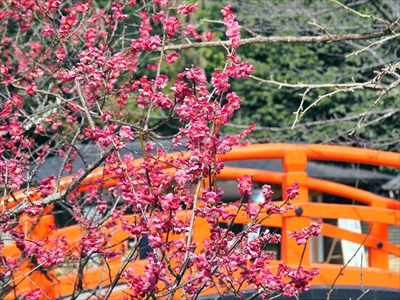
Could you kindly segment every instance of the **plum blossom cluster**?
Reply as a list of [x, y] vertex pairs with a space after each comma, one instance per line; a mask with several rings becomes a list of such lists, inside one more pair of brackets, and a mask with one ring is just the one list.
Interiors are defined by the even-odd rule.
[[230, 86], [230, 85], [228, 82], [228, 78], [226, 74], [222, 74], [218, 69], [213, 76], [211, 80], [211, 82], [216, 89], [217, 93], [219, 94], [223, 92], [227, 92], [229, 90]]
[[[195, 295], [201, 283], [207, 286], [212, 285], [209, 279], [211, 276], [221, 283], [221, 289], [225, 288], [228, 290], [233, 286], [241, 285], [245, 282], [254, 290], [258, 292], [261, 297], [266, 298], [279, 294], [289, 297], [297, 295], [310, 289], [310, 283], [315, 277], [319, 275], [319, 271], [315, 269], [309, 271], [301, 267], [292, 268], [284, 264], [279, 264], [277, 273], [273, 273], [269, 268], [269, 262], [274, 255], [268, 251], [259, 251], [267, 245], [280, 242], [280, 235], [266, 231], [261, 235], [250, 242], [244, 239], [245, 235], [241, 234], [235, 237], [233, 233], [225, 229], [223, 230], [213, 230], [209, 240], [204, 241], [205, 247], [209, 250], [204, 253], [198, 254], [191, 254], [192, 262], [200, 272], [196, 275], [188, 275], [187, 280], [188, 284], [185, 288], [185, 293], [189, 295]], [[210, 257], [214, 256], [218, 253], [216, 258], [211, 264]], [[240, 276], [231, 276], [232, 273], [240, 274]], [[238, 292], [239, 296], [244, 292]]]
[[176, 16], [172, 16], [165, 20], [163, 22], [165, 29], [165, 31], [167, 35], [170, 39], [175, 35], [176, 31], [180, 28], [181, 24], [182, 23], [178, 20], [177, 20]]
[[1, 176], [0, 179], [0, 183], [6, 184], [10, 189], [10, 190], [15, 191], [19, 190], [21, 186], [25, 181], [23, 174], [24, 170], [24, 163], [23, 161], [19, 161], [15, 159], [14, 159], [7, 160], [1, 160], [0, 163], [0, 172]]
[[130, 295], [132, 298], [137, 299], [143, 298], [152, 291], [156, 288], [157, 283], [165, 281], [165, 277], [167, 273], [167, 267], [164, 262], [160, 262], [156, 256], [149, 254], [149, 264], [145, 267], [145, 271], [143, 275], [136, 275], [133, 268], [128, 268], [122, 275], [128, 282], [128, 286], [132, 291]]
[[182, 35], [188, 35], [192, 36], [197, 40], [210, 41], [214, 38], [215, 34], [214, 32], [208, 31], [204, 32], [203, 34], [199, 34], [197, 31], [196, 27], [192, 24], [188, 24], [184, 30], [182, 31]]
[[195, 12], [198, 8], [198, 3], [194, 3], [190, 5], [179, 5], [178, 8], [178, 14], [181, 14], [186, 15]]
[[78, 20], [76, 15], [68, 15], [70, 16], [62, 17], [61, 22], [60, 20], [61, 25], [58, 31], [60, 35], [65, 37], [69, 35], [71, 33], [71, 29], [78, 23]]
[[[179, 293], [195, 298], [207, 288], [217, 288], [227, 293], [234, 287], [239, 296], [243, 285], [260, 292], [262, 298], [277, 294], [292, 296], [307, 290], [318, 271], [279, 265], [278, 273], [272, 273], [268, 263], [274, 256], [265, 246], [280, 243], [281, 235], [261, 229], [260, 220], [272, 214], [282, 214], [292, 208], [290, 201], [299, 195], [297, 183], [286, 190], [288, 201], [283, 207], [273, 203], [273, 192], [270, 186], [263, 185], [264, 201], [256, 205], [245, 203], [245, 198], [252, 194], [253, 179], [247, 175], [238, 179], [239, 200], [231, 204], [223, 201], [224, 192], [219, 186], [218, 177], [224, 167], [223, 156], [235, 147], [249, 145], [247, 138], [256, 125], [236, 134], [222, 136], [221, 128], [230, 121], [240, 108], [242, 100], [232, 89], [230, 80], [246, 78], [255, 71], [250, 62], [242, 62], [236, 51], [240, 44], [240, 28], [229, 5], [221, 9], [230, 46], [225, 65], [210, 76], [196, 66], [186, 68], [176, 75], [164, 74], [164, 66], [177, 63], [180, 53], [163, 50], [182, 34], [191, 39], [209, 41], [215, 36], [215, 32], [198, 33], [195, 24], [186, 24], [187, 16], [198, 9], [197, 3], [174, 6], [169, 0], [139, 1], [111, 1], [107, 7], [90, 0], [78, 2], [52, 1], [11, 1], [0, 13], [2, 43], [0, 43], [0, 92], [5, 101], [0, 103], [0, 185], [4, 186], [0, 231], [9, 235], [13, 245], [7, 246], [0, 240], [0, 282], [2, 286], [11, 286], [10, 293], [29, 299], [52, 298], [51, 290], [63, 281], [57, 275], [59, 269], [72, 271], [77, 274], [72, 297], [77, 299], [85, 290], [87, 275], [93, 265], [108, 275], [111, 264], [120, 263], [119, 275], [127, 282], [127, 294], [132, 299], [175, 297]], [[9, 281], [14, 274], [27, 271], [31, 275], [33, 290], [23, 293]], [[320, 222], [289, 234], [300, 244], [320, 232]], [[172, 146], [165, 146], [159, 141], [165, 137], [160, 129], [170, 122], [180, 127], [170, 139]], [[230, 227], [241, 213], [250, 221], [241, 233], [235, 234]], [[50, 160], [61, 170], [43, 176], [42, 165]], [[64, 230], [57, 230], [59, 215], [71, 217], [64, 225], [77, 224]], [[137, 267], [144, 249], [147, 262], [144, 268]], [[88, 144], [94, 145], [95, 151], [89, 155], [82, 150]], [[126, 146], [135, 140], [140, 145], [133, 150]], [[192, 232], [201, 227], [201, 238]], [[118, 282], [118, 277], [112, 283], [109, 294]], [[12, 24], [20, 26], [17, 34]], [[188, 151], [170, 154], [183, 148]], [[228, 224], [227, 228], [221, 227], [221, 222]], [[120, 154], [125, 147], [128, 154]], [[33, 35], [30, 28], [37, 28]], [[248, 237], [256, 233], [254, 240]]]
[[226, 69], [226, 73], [229, 77], [238, 78], [246, 78], [254, 72], [254, 66], [249, 64], [248, 62], [243, 62], [243, 63], [232, 65], [234, 66], [228, 66]]
[[225, 22], [227, 26], [226, 35], [229, 37], [230, 45], [233, 49], [235, 49], [239, 46], [240, 42], [240, 28], [237, 21], [235, 21], [235, 16], [231, 10], [231, 5], [226, 5], [228, 6], [223, 7], [221, 11], [224, 16], [224, 22]]
[[304, 228], [297, 230], [293, 232], [288, 231], [289, 235], [290, 233], [290, 238], [295, 239], [298, 245], [305, 244], [307, 243], [308, 239], [312, 236], [317, 236], [320, 234], [322, 226], [321, 227], [322, 220], [320, 219], [316, 222], [311, 223], [309, 227]]
[[176, 62], [176, 61], [179, 57], [179, 54], [174, 51], [175, 52], [170, 53], [172, 54], [167, 55], [165, 59], [168, 64], [172, 64]]
[[252, 194], [251, 189], [252, 191], [252, 181], [250, 177], [251, 176], [246, 175], [245, 176], [239, 179], [238, 180], [239, 184], [238, 185], [238, 189], [241, 196], [247, 195], [251, 195]]
[[[60, 238], [56, 237], [49, 238], [46, 242], [46, 248], [44, 241], [37, 241], [33, 242], [25, 239], [23, 235], [20, 230], [23, 224], [18, 224], [18, 226], [10, 230], [10, 233], [15, 244], [18, 249], [23, 252], [25, 256], [30, 258], [34, 262], [41, 267], [45, 268], [49, 268], [57, 266], [64, 262], [68, 255], [69, 251], [66, 241], [64, 237]], [[16, 268], [16, 262], [11, 259], [7, 259], [8, 263], [8, 268], [15, 266]], [[51, 229], [48, 230], [52, 231]]]
[[299, 190], [299, 184], [295, 182], [296, 183], [293, 183], [291, 187], [287, 188], [285, 192], [286, 196], [290, 199], [295, 199], [299, 194], [298, 188]]

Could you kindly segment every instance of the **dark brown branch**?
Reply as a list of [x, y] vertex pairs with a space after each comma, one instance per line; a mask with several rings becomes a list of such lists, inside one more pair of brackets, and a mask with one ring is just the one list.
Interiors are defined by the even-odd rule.
[[[360, 117], [358, 113], [354, 115], [347, 116], [340, 118], [335, 118], [324, 120], [311, 121], [307, 122], [301, 123], [296, 124], [296, 128], [307, 128], [315, 126], [321, 126], [341, 123], [344, 122], [358, 120]], [[400, 113], [400, 108], [395, 109], [391, 108], [381, 110], [377, 111], [371, 111], [366, 114], [366, 116], [378, 115], [382, 115], [380, 118], [384, 119], [393, 115], [393, 114]], [[263, 131], [278, 132], [287, 131], [292, 129], [292, 126], [280, 127], [274, 127], [258, 126], [253, 130], [255, 131], [259, 130]], [[245, 125], [230, 123], [226, 123], [225, 126], [233, 128], [242, 129], [247, 129], [251, 124], [243, 124]]]
[[40, 200], [33, 202], [26, 202], [18, 204], [17, 206], [10, 210], [5, 212], [5, 216], [6, 215], [10, 217], [14, 217], [20, 214], [25, 209], [32, 205], [39, 205], [46, 206], [56, 202], [64, 198], [74, 189], [94, 170], [102, 163], [106, 160], [105, 159], [116, 149], [112, 147], [105, 151], [102, 155], [96, 162], [91, 165], [80, 175], [66, 188], [59, 192], [54, 193]]
[[370, 0], [370, 1], [381, 15], [387, 20], [392, 23], [393, 23], [393, 22], [389, 16], [382, 10], [380, 5], [374, 0]]

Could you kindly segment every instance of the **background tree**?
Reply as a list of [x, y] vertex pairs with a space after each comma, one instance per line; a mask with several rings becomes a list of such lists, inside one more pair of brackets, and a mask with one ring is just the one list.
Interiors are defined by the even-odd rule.
[[[247, 126], [255, 120], [258, 125], [251, 136], [256, 140], [273, 142], [280, 141], [291, 142], [330, 143], [391, 150], [398, 149], [399, 124], [398, 63], [399, 57], [398, 36], [400, 12], [397, 1], [349, 1], [346, 6], [336, 1], [232, 1], [232, 8], [237, 15], [242, 27], [241, 33], [247, 42], [237, 49], [239, 55], [255, 65], [254, 77], [245, 80], [235, 81], [231, 84], [244, 100], [241, 110], [236, 113], [234, 119], [227, 125], [232, 128], [230, 132]], [[185, 43], [185, 47], [194, 48], [202, 59], [198, 63], [209, 75], [220, 64], [224, 57], [216, 48], [217, 42], [190, 44]], [[196, 24], [201, 28], [217, 29], [223, 26], [219, 21], [215, 22], [219, 4], [226, 4], [226, 1], [202, 1]], [[222, 35], [215, 37], [223, 40]]]

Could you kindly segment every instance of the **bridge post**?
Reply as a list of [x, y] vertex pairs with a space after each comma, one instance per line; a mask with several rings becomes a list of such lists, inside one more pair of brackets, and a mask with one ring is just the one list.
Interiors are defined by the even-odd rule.
[[[308, 176], [305, 171], [307, 163], [307, 159], [306, 150], [300, 147], [295, 146], [289, 150], [285, 150], [285, 155], [282, 161], [282, 165], [285, 172], [282, 182], [282, 197], [285, 201], [285, 190], [295, 182], [296, 182], [300, 185], [299, 192], [300, 195], [294, 200], [292, 202], [295, 210], [297, 207], [296, 203], [301, 203], [308, 202], [308, 191], [307, 180]], [[295, 240], [289, 239], [289, 235], [287, 231], [291, 231], [292, 232], [298, 229], [309, 226], [309, 218], [301, 217], [301, 214], [296, 217], [287, 217], [283, 216], [282, 225], [281, 259], [288, 264], [299, 264], [303, 252], [304, 246], [298, 246]], [[310, 253], [309, 249], [310, 245], [307, 245], [304, 255], [302, 263], [307, 266], [310, 262]]]
[[[377, 268], [385, 270], [389, 270], [389, 256], [388, 252], [383, 251], [379, 249], [383, 247], [384, 244], [388, 242], [388, 225], [380, 223], [370, 223], [370, 226], [372, 226], [370, 233], [371, 236], [379, 239], [378, 246], [377, 244], [378, 249], [375, 248], [369, 248], [369, 254], [368, 259], [369, 263], [369, 267]], [[380, 201], [372, 201], [372, 207], [376, 207], [387, 208], [386, 204]]]

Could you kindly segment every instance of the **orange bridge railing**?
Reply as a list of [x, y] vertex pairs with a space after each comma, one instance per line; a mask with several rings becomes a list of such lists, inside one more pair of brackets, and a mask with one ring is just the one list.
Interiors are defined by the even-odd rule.
[[[315, 218], [330, 219], [345, 218], [368, 222], [373, 226], [368, 236], [340, 228], [330, 224], [323, 223], [322, 235], [342, 240], [346, 240], [361, 244], [365, 239], [364, 246], [368, 248], [369, 267], [363, 267], [363, 286], [400, 289], [400, 273], [389, 270], [389, 254], [400, 257], [400, 246], [390, 242], [388, 236], [388, 225], [400, 227], [400, 201], [376, 195], [366, 191], [337, 183], [309, 177], [305, 170], [308, 159], [350, 162], [400, 168], [400, 154], [381, 151], [338, 146], [314, 145], [259, 144], [243, 147], [238, 147], [221, 158], [226, 161], [262, 159], [282, 159], [283, 173], [253, 169], [226, 167], [220, 174], [220, 179], [236, 179], [244, 175], [253, 175], [254, 182], [282, 184], [282, 192], [294, 182], [300, 183], [300, 195], [293, 203], [295, 209], [282, 216], [274, 216], [263, 221], [262, 225], [282, 228], [281, 259], [290, 265], [298, 265], [304, 248], [296, 246], [295, 241], [289, 239], [287, 232], [306, 226]], [[77, 275], [73, 273], [62, 275], [51, 281], [41, 272], [24, 261], [14, 276], [14, 282], [18, 284], [17, 289], [3, 299], [11, 299], [39, 286], [50, 299], [56, 299], [73, 293]], [[104, 276], [104, 266], [88, 269], [84, 277], [84, 287], [88, 290], [96, 288], [100, 281], [106, 286], [111, 284], [122, 264], [122, 260], [114, 260], [107, 268], [107, 276]], [[321, 269], [320, 277], [313, 281], [313, 285], [331, 285], [341, 269], [341, 265], [325, 263], [315, 263], [310, 261], [310, 250], [306, 249], [302, 265], [307, 268], [317, 267]], [[309, 203], [309, 189], [355, 200], [364, 205], [353, 205], [318, 203]], [[55, 235], [66, 236], [68, 245], [71, 249], [81, 242], [82, 231], [77, 225], [56, 230]], [[347, 267], [343, 275], [337, 281], [336, 285], [360, 286], [360, 267]], [[50, 214], [41, 218], [32, 231], [32, 235], [38, 240], [45, 238], [50, 224], [54, 223], [54, 217]], [[89, 184], [99, 178], [105, 180], [105, 187], [114, 186], [117, 182], [112, 176], [104, 178], [101, 166], [84, 180], [79, 188], [84, 192]], [[116, 250], [123, 250], [127, 243], [119, 243], [129, 237], [128, 233], [114, 228], [110, 245]], [[205, 220], [197, 219], [194, 225], [193, 240], [201, 243], [208, 233]], [[28, 194], [31, 201], [41, 198], [40, 192], [32, 191], [15, 193], [13, 200], [9, 199], [10, 205], [23, 200]], [[19, 256], [19, 250], [14, 244], [3, 248], [2, 255], [8, 257]], [[141, 270], [148, 264], [146, 259], [129, 263], [137, 270]], [[72, 180], [70, 175], [61, 180], [60, 187], [65, 188]], [[125, 292], [120, 290], [113, 293], [113, 299], [122, 298]], [[239, 214], [234, 223], [244, 224], [248, 221]], [[271, 261], [271, 268], [275, 270], [279, 261]], [[28, 224], [33, 220], [25, 219], [19, 221]], [[182, 218], [188, 216], [188, 212], [180, 212]], [[124, 216], [129, 220], [133, 220], [135, 215]], [[165, 172], [174, 173], [174, 169], [166, 169]], [[140, 159], [134, 163], [140, 163]]]

